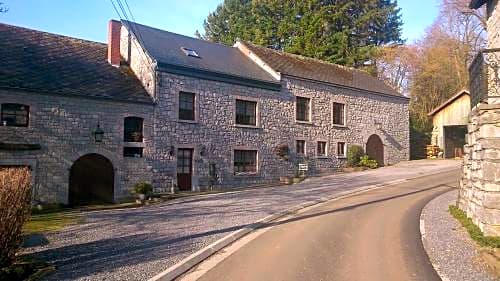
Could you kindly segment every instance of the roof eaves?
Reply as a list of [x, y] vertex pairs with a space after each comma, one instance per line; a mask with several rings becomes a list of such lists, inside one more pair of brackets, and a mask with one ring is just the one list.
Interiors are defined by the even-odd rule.
[[428, 116], [432, 116], [436, 114], [436, 113], [440, 111], [447, 106], [460, 97], [465, 94], [468, 95], [470, 95], [469, 91], [464, 89], [462, 91], [461, 89], [458, 93], [451, 97], [433, 110], [426, 115]]
[[275, 91], [281, 91], [281, 85], [278, 81], [274, 82], [238, 76], [225, 73], [218, 72], [202, 69], [179, 65], [160, 62], [158, 64], [158, 70], [174, 74], [182, 75], [208, 80], [238, 85], [260, 88]]
[[324, 81], [298, 76], [290, 75], [291, 74], [282, 73], [282, 76], [288, 77], [301, 80], [324, 84], [346, 89], [355, 90], [361, 92], [387, 97], [401, 99], [407, 101], [411, 100], [409, 99], [411, 98], [401, 95], [397, 94], [389, 94], [381, 92], [364, 89], [340, 84]]

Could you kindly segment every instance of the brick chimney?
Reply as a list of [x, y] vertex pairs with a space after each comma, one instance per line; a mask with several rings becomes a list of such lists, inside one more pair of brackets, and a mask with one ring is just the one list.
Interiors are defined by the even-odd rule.
[[121, 58], [120, 53], [120, 38], [121, 26], [122, 26], [120, 21], [112, 20], [109, 21], [108, 30], [108, 56], [107, 54], [108, 62], [112, 65], [118, 67], [120, 66], [120, 62]]

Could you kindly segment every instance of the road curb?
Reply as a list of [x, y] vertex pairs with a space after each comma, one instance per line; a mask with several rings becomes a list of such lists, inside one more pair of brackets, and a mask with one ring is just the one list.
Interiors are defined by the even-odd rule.
[[291, 215], [303, 209], [324, 203], [329, 201], [341, 199], [345, 197], [370, 191], [394, 185], [418, 178], [449, 172], [456, 170], [458, 168], [452, 168], [434, 173], [390, 181], [384, 183], [368, 185], [360, 187], [333, 195], [324, 197], [311, 201], [305, 202], [282, 211], [270, 215], [238, 230], [231, 233], [211, 244], [187, 257], [179, 262], [153, 277], [148, 280], [151, 281], [170, 281], [175, 279], [188, 271], [193, 267], [217, 252], [237, 240], [248, 234], [256, 229], [264, 226], [269, 223], [277, 220], [285, 216]]

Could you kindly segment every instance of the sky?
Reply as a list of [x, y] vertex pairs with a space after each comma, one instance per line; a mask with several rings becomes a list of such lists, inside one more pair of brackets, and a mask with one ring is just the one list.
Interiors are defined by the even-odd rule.
[[[0, 22], [79, 38], [102, 42], [107, 42], [107, 23], [110, 18], [119, 19], [112, 5], [110, 0], [0, 0], [8, 8], [8, 12], [0, 14]], [[136, 21], [143, 24], [193, 37], [196, 30], [203, 32], [203, 22], [207, 15], [214, 10], [224, 0], [127, 0], [129, 6]], [[410, 43], [419, 38], [424, 34], [426, 28], [434, 21], [438, 13], [440, 0], [399, 0], [398, 5], [402, 8], [403, 23], [403, 39]]]

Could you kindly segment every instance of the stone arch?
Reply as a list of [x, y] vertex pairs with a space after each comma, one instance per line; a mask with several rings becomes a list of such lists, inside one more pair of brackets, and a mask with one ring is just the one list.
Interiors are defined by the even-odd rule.
[[384, 158], [385, 160], [384, 149], [384, 144], [381, 138], [377, 134], [373, 134], [368, 137], [366, 144], [366, 154], [372, 159], [376, 160], [379, 166], [384, 166], [385, 163]]
[[115, 170], [111, 161], [107, 158], [100, 154], [94, 153], [90, 153], [79, 157], [71, 166], [69, 178], [68, 203], [71, 205], [84, 205], [94, 203], [110, 203], [114, 201], [115, 179]]

